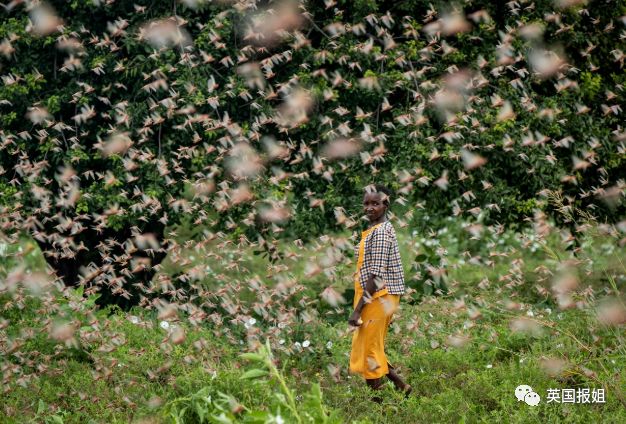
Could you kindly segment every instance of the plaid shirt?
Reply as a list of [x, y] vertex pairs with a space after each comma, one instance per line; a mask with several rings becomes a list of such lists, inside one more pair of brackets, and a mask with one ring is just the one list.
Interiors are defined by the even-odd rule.
[[[366, 283], [370, 275], [374, 275], [382, 278], [382, 285], [379, 285], [377, 291], [386, 287], [389, 294], [404, 294], [405, 290], [404, 276], [398, 243], [396, 237], [395, 230], [390, 222], [386, 221], [368, 234], [365, 240], [363, 265], [360, 270], [360, 281], [361, 287], [365, 290]], [[358, 258], [359, 245], [357, 245], [355, 258]]]

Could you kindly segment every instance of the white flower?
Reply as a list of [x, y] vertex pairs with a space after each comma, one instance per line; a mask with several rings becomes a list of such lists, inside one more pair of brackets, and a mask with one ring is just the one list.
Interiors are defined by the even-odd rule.
[[161, 328], [166, 330], [170, 328], [170, 326], [169, 322], [165, 321], [161, 321], [159, 325]]
[[487, 363], [486, 368], [490, 369], [494, 366], [492, 364], [488, 364]]
[[331, 349], [333, 345], [332, 341], [328, 341], [326, 345], [327, 350], [328, 349]]
[[280, 339], [279, 342], [280, 345], [283, 345], [285, 343], [285, 339]]
[[286, 324], [282, 322], [279, 322], [281, 323], [277, 323], [279, 324], [277, 325], [279, 329], [284, 329], [286, 326]]
[[310, 342], [309, 340], [305, 340], [302, 344], [302, 347], [306, 348], [310, 346]]
[[136, 316], [132, 315], [128, 317], [129, 321], [134, 324], [138, 324], [140, 321], [140, 319]]
[[301, 343], [299, 342], [295, 342], [294, 345], [297, 349], [301, 349], [302, 347]]
[[283, 418], [279, 415], [277, 415], [274, 419], [276, 424], [284, 424], [285, 422]]
[[534, 317], [534, 314], [532, 310], [528, 310], [526, 314], [526, 315], [530, 317]]
[[255, 318], [251, 318], [246, 322], [244, 324], [245, 328], [248, 329], [253, 326], [256, 322], [256, 320]]

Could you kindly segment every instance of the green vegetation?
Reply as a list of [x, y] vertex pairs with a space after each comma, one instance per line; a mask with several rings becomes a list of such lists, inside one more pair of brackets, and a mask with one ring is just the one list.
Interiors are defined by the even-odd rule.
[[[327, 252], [323, 243], [303, 246], [296, 262], [288, 255], [295, 247], [288, 242], [277, 247], [286, 257], [271, 265], [247, 248], [237, 269], [225, 269], [221, 261], [189, 248], [177, 261], [192, 269], [202, 264], [211, 271], [200, 282], [208, 291], [204, 300], [218, 301], [227, 281], [246, 281], [284, 264], [287, 274], [295, 278], [299, 309], [296, 317], [283, 326], [262, 313], [228, 314], [216, 322], [206, 316], [200, 319], [184, 313], [164, 319], [167, 313], [136, 308], [126, 313], [113, 307], [93, 311], [93, 301], [79, 302], [82, 293], [66, 289], [55, 318], [78, 323], [74, 340], [54, 340], [37, 316], [43, 305], [35, 296], [23, 303], [5, 301], [0, 317], [4, 333], [17, 342], [23, 332], [35, 331], [38, 335], [5, 357], [4, 368], [19, 364], [24, 377], [7, 386], [1, 411], [3, 422], [51, 422], [74, 423], [101, 422], [358, 422], [362, 423], [471, 422], [618, 422], [624, 420], [626, 355], [621, 328], [599, 324], [604, 297], [624, 294], [626, 252], [616, 239], [597, 228], [587, 231], [577, 258], [565, 249], [557, 230], [544, 239], [512, 232], [486, 237], [481, 243], [466, 238], [465, 224], [453, 222], [430, 237], [398, 231], [405, 268], [408, 254], [415, 254], [425, 264], [423, 253], [432, 248], [445, 250], [447, 296], [424, 296], [418, 291], [407, 294], [388, 334], [387, 351], [391, 361], [415, 388], [414, 395], [404, 400], [390, 384], [383, 389], [384, 403], [372, 404], [369, 391], [359, 377], [346, 373], [351, 334], [347, 330], [348, 303], [335, 308], [319, 298], [327, 279], [323, 274], [305, 278], [307, 261], [322, 261]], [[545, 404], [547, 389], [605, 388], [606, 404]], [[561, 309], [553, 288], [562, 265], [572, 265], [579, 284], [572, 293], [575, 306]], [[530, 384], [543, 400], [535, 409], [515, 400], [514, 391], [519, 384]], [[260, 293], [248, 286], [237, 292], [243, 305], [253, 306], [273, 292], [268, 288]], [[29, 258], [26, 266], [35, 273], [42, 264], [38, 251], [25, 239], [19, 257]], [[335, 287], [348, 299], [350, 260], [336, 267], [341, 280]], [[218, 251], [227, 259], [237, 247], [229, 243], [219, 249], [207, 246], [208, 251]], [[410, 285], [416, 288], [427, 280], [407, 268]], [[28, 376], [35, 366], [40, 368], [37, 376]], [[169, 267], [163, 269], [175, 275], [180, 271]], [[3, 270], [15, 266], [4, 261]]]
[[[436, 218], [483, 208], [485, 223], [517, 226], [539, 209], [556, 219], [562, 218], [552, 205], [537, 197], [542, 190], [559, 191], [571, 207], [593, 211], [598, 220], [616, 222], [624, 213], [624, 205], [606, 198], [611, 191], [623, 189], [623, 64], [624, 38], [621, 34], [624, 7], [567, 7], [568, 1], [539, 0], [519, 10], [515, 2], [463, 1], [455, 5], [427, 0], [335, 2], [300, 2], [306, 13], [276, 41], [264, 26], [278, 12], [199, 0], [143, 3], [86, 0], [70, 2], [50, 1], [51, 10], [24, 1], [2, 11], [0, 67], [4, 84], [0, 85], [2, 136], [0, 151], [0, 182], [3, 228], [13, 236], [34, 218], [48, 239], [37, 241], [44, 250], [55, 251], [52, 238], [65, 236], [64, 218], [84, 226], [73, 238], [87, 247], [71, 258], [46, 258], [70, 285], [77, 284], [79, 267], [91, 263], [100, 267], [107, 259], [92, 253], [99, 238], [128, 238], [132, 229], [151, 233], [165, 245], [165, 227], [190, 219], [225, 232], [234, 224], [250, 239], [273, 233], [274, 227], [257, 216], [268, 201], [288, 199], [289, 220], [279, 223], [284, 237], [305, 239], [344, 229], [335, 219], [336, 208], [344, 208], [348, 217], [356, 212], [361, 188], [373, 178], [401, 192], [408, 210], [418, 202]], [[262, 169], [234, 179], [228, 161], [232, 147], [240, 142], [251, 148], [249, 159], [263, 165]], [[339, 136], [359, 139], [361, 151], [337, 161], [324, 152]], [[311, 94], [302, 117], [284, 120], [285, 104], [296, 92]], [[488, 162], [467, 173], [467, 161], [458, 155], [469, 150]], [[175, 30], [166, 26], [151, 33], [147, 25], [161, 25], [174, 14], [182, 26]], [[240, 203], [230, 200], [242, 185], [253, 195]], [[147, 283], [153, 274], [148, 270], [129, 283]], [[92, 229], [104, 214], [104, 233]], [[123, 267], [115, 262], [109, 272], [121, 273]], [[207, 219], [207, 208], [222, 211]], [[268, 146], [285, 151], [277, 157]], [[442, 33], [432, 26], [449, 25]], [[63, 20], [63, 27], [45, 24]], [[255, 34], [267, 40], [253, 42]], [[164, 254], [153, 257], [156, 266]], [[550, 59], [541, 56], [544, 46]]]
[[[0, 423], [101, 423], [247, 423], [626, 422], [626, 346], [624, 342], [626, 263], [626, 133], [624, 127], [626, 3], [570, 0], [499, 1], [363, 0], [171, 0], [19, 0], [3, 2], [0, 14]], [[352, 335], [347, 324], [353, 294], [354, 246], [360, 234], [363, 188], [375, 182], [393, 189], [390, 219], [398, 232], [408, 290], [387, 337], [389, 358], [415, 390], [406, 400], [386, 385], [380, 406], [361, 380], [346, 372]], [[547, 402], [548, 389], [604, 389], [605, 403], [574, 404]], [[530, 384], [544, 400], [536, 408], [516, 400], [513, 392], [519, 384]]]

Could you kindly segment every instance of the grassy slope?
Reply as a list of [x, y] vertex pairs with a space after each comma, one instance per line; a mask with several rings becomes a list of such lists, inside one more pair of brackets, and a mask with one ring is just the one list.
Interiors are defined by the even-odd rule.
[[[593, 339], [587, 328], [597, 325], [592, 309], [569, 309], [561, 312], [550, 296], [540, 296], [533, 286], [542, 278], [541, 264], [553, 270], [556, 262], [546, 252], [527, 252], [498, 260], [493, 266], [462, 264], [451, 269], [449, 282], [453, 295], [443, 298], [425, 298], [421, 303], [409, 304], [407, 297], [389, 332], [387, 350], [390, 359], [414, 387], [416, 396], [403, 400], [388, 386], [383, 389], [387, 400], [381, 405], [372, 404], [362, 381], [346, 373], [350, 343], [349, 335], [339, 335], [346, 327], [347, 309], [337, 314], [326, 308], [318, 320], [295, 329], [287, 344], [308, 339], [312, 347], [296, 355], [282, 356], [282, 367], [291, 387], [298, 393], [306, 392], [311, 383], [320, 381], [327, 406], [337, 409], [344, 422], [399, 423], [436, 422], [626, 422], [626, 378], [623, 371], [626, 367], [625, 347], [618, 329], [596, 328]], [[141, 318], [141, 324], [132, 324], [122, 312], [113, 314], [103, 325], [103, 330], [119, 335], [126, 341], [113, 350], [91, 353], [107, 359], [113, 372], [106, 381], [107, 369], [95, 370], [89, 360], [77, 351], [64, 355], [61, 373], [45, 375], [32, 385], [17, 386], [3, 396], [0, 421], [20, 423], [29, 417], [38, 422], [56, 415], [66, 422], [127, 422], [137, 420], [164, 421], [163, 405], [176, 398], [190, 394], [208, 385], [213, 393], [220, 391], [231, 394], [247, 407], [263, 409], [271, 395], [266, 382], [241, 382], [242, 364], [237, 358], [242, 349], [216, 337], [210, 323], [187, 329], [187, 339], [180, 345], [161, 344], [166, 336], [154, 313], [136, 310], [131, 313]], [[590, 284], [599, 292], [611, 290], [605, 275], [624, 274], [624, 250], [618, 250], [608, 255], [595, 245], [589, 248], [595, 263], [589, 268], [581, 271], [583, 285]], [[606, 387], [607, 404], [544, 404], [547, 388], [578, 388]], [[536, 320], [549, 324], [537, 336], [511, 332], [511, 319], [526, 315], [530, 308]], [[11, 309], [0, 314], [12, 324], [5, 332], [28, 328], [36, 312], [32, 308], [24, 311]], [[517, 402], [512, 392], [520, 384], [530, 384], [542, 397], [543, 403], [535, 408]], [[20, 350], [48, 354], [54, 351], [54, 344], [44, 334]], [[559, 376], [550, 377], [541, 366], [541, 358], [559, 358], [568, 361]], [[510, 272], [510, 264], [514, 257], [522, 258], [520, 283], [512, 284], [500, 280]], [[447, 347], [448, 335], [467, 335], [470, 340], [462, 347]], [[265, 274], [263, 262], [255, 258], [246, 263], [252, 273]], [[338, 384], [330, 378], [327, 368], [331, 363], [343, 367]], [[408, 236], [401, 233], [402, 252], [414, 249]], [[504, 305], [508, 299], [521, 303], [523, 310], [508, 310]], [[316, 293], [324, 279], [319, 275], [308, 289]], [[472, 310], [480, 311], [480, 317], [468, 318]], [[200, 347], [196, 342], [203, 339], [208, 343]], [[465, 307], [457, 301], [465, 295]], [[46, 363], [34, 353], [35, 361]], [[220, 265], [209, 261], [212, 269]], [[302, 273], [301, 260], [297, 272]]]

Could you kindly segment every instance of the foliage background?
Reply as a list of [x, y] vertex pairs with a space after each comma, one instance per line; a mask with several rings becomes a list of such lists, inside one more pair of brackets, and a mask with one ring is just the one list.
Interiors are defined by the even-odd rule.
[[[229, 207], [227, 214], [215, 214], [192, 202], [191, 210], [178, 214], [171, 202], [184, 194], [188, 185], [202, 178], [232, 182], [219, 168], [229, 144], [247, 139], [259, 152], [263, 152], [262, 137], [269, 135], [291, 148], [290, 156], [267, 163], [268, 172], [254, 186], [258, 199], [288, 198], [295, 211], [285, 233], [295, 238], [313, 236], [337, 227], [333, 209], [340, 207], [357, 214], [361, 189], [374, 180], [392, 186], [411, 208], [418, 202], [434, 216], [448, 217], [457, 203], [464, 215], [476, 205], [488, 212], [489, 222], [517, 225], [537, 208], [553, 211], [537, 194], [544, 189], [562, 191], [572, 205], [584, 209], [592, 205], [599, 219], [614, 220], [623, 214], [623, 207], [610, 208], [597, 197], [624, 177], [622, 111], [606, 113], [606, 107], [623, 103], [623, 59], [615, 56], [624, 49], [623, 25], [618, 18], [626, 13], [624, 2], [601, 2], [560, 10], [550, 1], [522, 2], [512, 9], [503, 3], [472, 1], [454, 5], [421, 1], [385, 2], [368, 1], [340, 2], [329, 8], [319, 1], [305, 5], [310, 15], [300, 30], [307, 43], [280, 43], [261, 52], [244, 47], [245, 24], [251, 11], [211, 2], [196, 11], [176, 2], [100, 2], [95, 1], [50, 2], [65, 23], [63, 34], [78, 36], [85, 48], [73, 54], [82, 61], [82, 67], [73, 71], [61, 68], [68, 55], [55, 47], [59, 34], [38, 37], [25, 31], [29, 16], [19, 10], [7, 13], [0, 29], [0, 37], [17, 36], [12, 53], [1, 58], [2, 74], [19, 77], [18, 82], [1, 86], [3, 140], [38, 128], [24, 118], [32, 105], [44, 105], [55, 120], [73, 127], [47, 131], [32, 139], [17, 139], [0, 151], [2, 197], [9, 208], [16, 208], [11, 199], [21, 192], [19, 203], [26, 216], [38, 215], [39, 202], [30, 194], [32, 185], [43, 186], [55, 194], [63, 191], [55, 177], [59, 167], [71, 164], [79, 176], [93, 170], [98, 177], [80, 179], [81, 199], [71, 208], [52, 208], [47, 215], [60, 210], [64, 215], [88, 223], [115, 203], [128, 211], [124, 215], [109, 217], [107, 227], [151, 226], [167, 212], [168, 223], [175, 224], [184, 216], [204, 210], [204, 220], [217, 219], [222, 230], [230, 219], [250, 235], [259, 229], [241, 224], [252, 208], [248, 203]], [[474, 91], [472, 105], [457, 113], [457, 123], [441, 122], [431, 100], [442, 77], [460, 68], [478, 70], [487, 81]], [[371, 155], [382, 141], [387, 151], [368, 166], [358, 155], [340, 164], [319, 162], [323, 145], [336, 134], [340, 123], [357, 135], [368, 127], [373, 135], [363, 149]], [[186, 56], [174, 48], [156, 53], [148, 43], [136, 39], [139, 26], [153, 19], [167, 17], [177, 13], [194, 43]], [[282, 96], [266, 96], [295, 81], [310, 91], [316, 102], [307, 122], [283, 131], [270, 119]], [[422, 31], [428, 9], [443, 11], [455, 7], [467, 15], [477, 11], [487, 11], [491, 21], [474, 23], [470, 32], [444, 37], [433, 45]], [[154, 160], [140, 160], [130, 182], [121, 156], [104, 157], [93, 145], [117, 127], [139, 140], [136, 149]], [[559, 81], [575, 81], [573, 88], [559, 89], [557, 78], [543, 79], [533, 76], [527, 55], [538, 43], [561, 50], [569, 65]], [[261, 92], [248, 86], [239, 69], [244, 63], [273, 61], [271, 85]], [[489, 163], [464, 178], [456, 178], [464, 169], [458, 155], [462, 145], [481, 154]], [[18, 157], [33, 164], [46, 161], [41, 173], [27, 179], [13, 171]], [[489, 99], [496, 95], [511, 103], [516, 119], [497, 122], [498, 108]], [[135, 189], [163, 208], [152, 214], [133, 209]], [[543, 40], [527, 41], [517, 35], [528, 24], [545, 25]], [[264, 184], [272, 165], [291, 175], [305, 173], [308, 178], [293, 178]], [[329, 36], [329, 24], [364, 25], [365, 33], [359, 36], [350, 31]], [[85, 106], [95, 107], [95, 116], [80, 126], [71, 121]], [[497, 47], [506, 37], [512, 63], [500, 65]], [[189, 118], [188, 107], [209, 116], [207, 121], [182, 126]], [[444, 191], [430, 184], [446, 171], [451, 185]], [[150, 91], [146, 84], [163, 78], [170, 88]], [[373, 91], [358, 82], [363, 77], [375, 78], [380, 88]], [[575, 169], [573, 157], [592, 162], [589, 168]], [[121, 33], [112, 33], [119, 18], [127, 25]], [[235, 129], [218, 125], [227, 115]], [[335, 71], [345, 80], [343, 84], [332, 84]], [[324, 207], [311, 207], [311, 199], [322, 199]], [[386, 34], [397, 44], [385, 50]], [[369, 38], [374, 43], [367, 54], [362, 47]], [[219, 193], [212, 198], [215, 206], [225, 199]], [[324, 90], [332, 91], [333, 99], [322, 100]], [[481, 71], [477, 64], [479, 56], [488, 62]], [[333, 126], [322, 124], [325, 115], [335, 121]], [[586, 105], [590, 111], [578, 114], [578, 105]], [[214, 59], [203, 64], [201, 51]], [[387, 98], [392, 108], [383, 111], [383, 99]], [[209, 93], [208, 79], [219, 85]], [[354, 116], [358, 106], [368, 117]], [[569, 137], [573, 139], [568, 146], [558, 142]], [[219, 109], [207, 105], [211, 101], [219, 102]], [[502, 145], [507, 139], [513, 140], [509, 149]], [[336, 114], [340, 106], [349, 114]], [[160, 124], [147, 125], [149, 117]], [[108, 171], [114, 178], [103, 182]], [[460, 196], [471, 191], [469, 201]], [[332, 180], [323, 171], [332, 171]]]
[[[625, 134], [623, 123], [626, 4], [622, 1], [449, 2], [356, 0], [295, 3], [298, 17], [277, 2], [58, 0], [46, 3], [14, 1], [3, 6], [0, 28], [0, 356], [3, 422], [37, 422], [220, 421], [276, 422], [308, 417], [314, 422], [434, 422], [495, 420], [583, 422], [624, 419], [624, 243]], [[374, 181], [394, 189], [392, 212], [402, 248], [408, 291], [390, 334], [390, 353], [419, 395], [405, 401], [386, 386], [386, 404], [373, 409], [366, 388], [344, 368], [350, 340], [346, 322], [351, 298], [352, 246], [359, 231], [363, 188]], [[536, 409], [522, 408], [509, 396], [522, 377], [544, 392], [547, 388], [598, 387], [608, 392], [607, 405], [544, 405]], [[165, 48], [149, 43], [149, 23], [173, 17], [178, 25], [163, 32]], [[357, 152], [330, 157], [344, 137], [361, 146]], [[553, 52], [564, 62], [533, 57], [542, 48]], [[257, 350], [268, 339], [277, 363], [267, 361], [271, 352]], [[46, 20], [62, 19], [63, 27], [46, 28]]]

